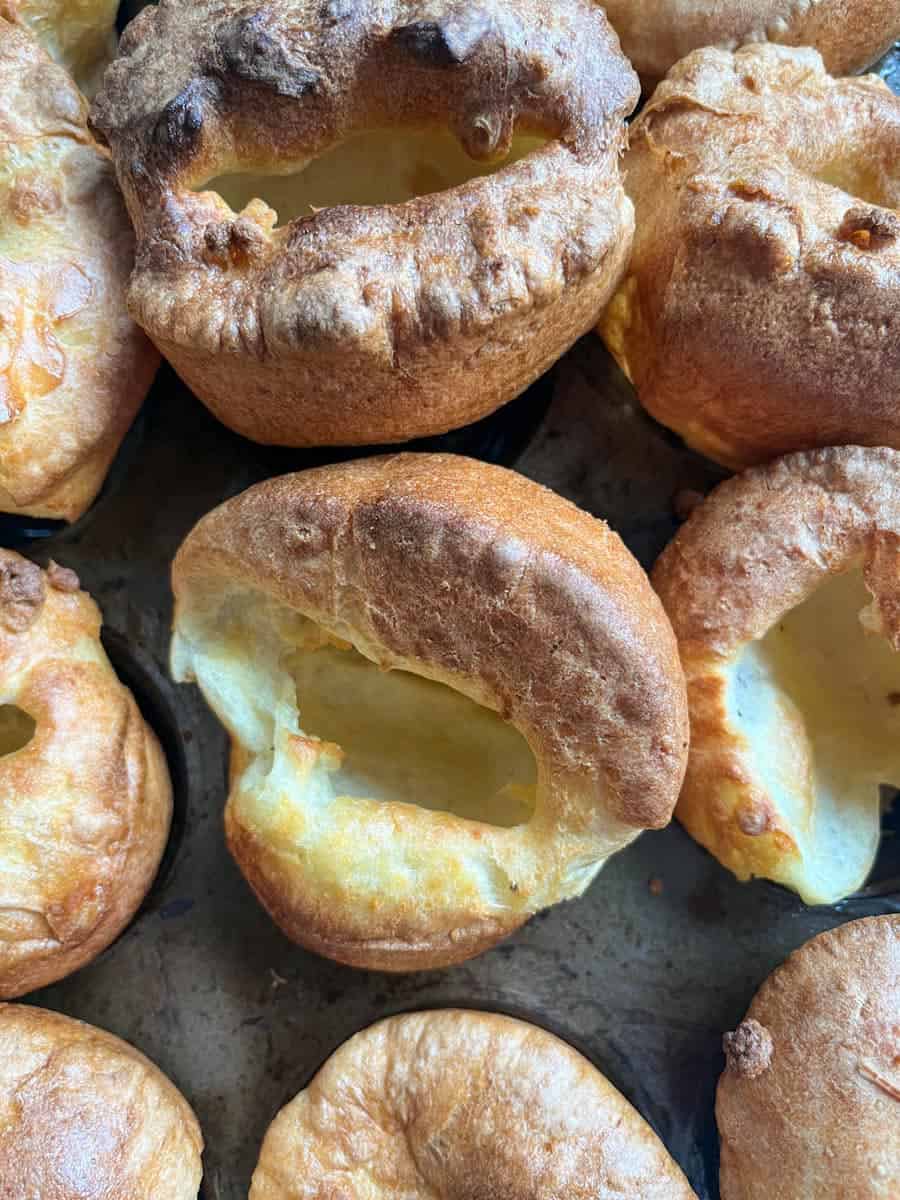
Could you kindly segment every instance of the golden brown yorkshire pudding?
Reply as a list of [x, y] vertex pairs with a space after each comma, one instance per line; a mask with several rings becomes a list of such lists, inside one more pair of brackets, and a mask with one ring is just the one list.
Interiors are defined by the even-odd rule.
[[[601, 11], [586, 0], [493, 0], [269, 2], [163, 0], [128, 26], [91, 118], [109, 142], [138, 237], [138, 260], [129, 295], [130, 310], [193, 390], [225, 424], [259, 442], [292, 445], [388, 443], [449, 430], [484, 416], [522, 391], [594, 323], [621, 275], [630, 249], [634, 215], [620, 182], [618, 160], [639, 85]], [[283, 224], [262, 197], [235, 213], [222, 195], [240, 205], [268, 188], [246, 174], [296, 175], [288, 190], [280, 180]]]
[[176, 680], [196, 680], [232, 738], [233, 770], [225, 824], [230, 848], [262, 903], [290, 938], [350, 965], [389, 970], [427, 968], [461, 961], [493, 945], [542, 908], [583, 892], [608, 857], [646, 828], [668, 823], [683, 774], [687, 737], [683, 682], [672, 632], [640, 566], [608, 528], [557, 495], [510, 471], [454, 456], [405, 454], [338, 465], [264, 482], [222, 505], [199, 523], [181, 547], [172, 570], [176, 604], [172, 667]]
[[92, 96], [99, 86], [103, 72], [115, 53], [116, 42], [115, 23], [120, 0], [0, 0], [0, 16], [8, 21], [17, 22], [29, 28], [53, 59], [65, 67], [85, 94]]
[[708, 0], [604, 0], [603, 6], [621, 41], [623, 49], [646, 85], [652, 86], [679, 60], [695, 50], [711, 46], [734, 50], [748, 43], [772, 42], [791, 46], [812, 47], [820, 52], [830, 73], [844, 75], [864, 69], [881, 56], [900, 35], [900, 0], [719, 0], [711, 5]]
[[878, 78], [831, 79], [814, 51], [755, 45], [733, 53], [709, 49], [691, 55], [672, 70], [632, 128], [626, 180], [638, 214], [635, 247], [629, 271], [601, 323], [602, 334], [651, 414], [703, 453], [734, 468], [813, 446], [851, 444], [900, 446], [900, 411], [896, 402], [900, 365], [900, 170], [900, 102]]
[[879, 842], [880, 784], [900, 785], [900, 564], [900, 453], [886, 449], [840, 448], [795, 455], [723, 483], [696, 510], [658, 561], [652, 579], [675, 628], [687, 681], [691, 724], [691, 759], [676, 813], [689, 832], [741, 879], [762, 875], [794, 889], [809, 903], [835, 902], [860, 886], [872, 865]]
[[46, 571], [12, 552], [0, 551], [0, 997], [15, 997], [55, 981], [88, 963], [114, 940], [131, 919], [153, 881], [167, 840], [171, 811], [171, 789], [163, 753], [127, 689], [118, 680], [99, 642], [100, 614], [72, 571], [53, 565]]
[[518, 1200], [574, 1200], [628, 1197], [637, 1200], [692, 1200], [695, 1194], [648, 1124], [594, 1066], [564, 1042], [535, 1026], [501, 1015], [445, 1009], [392, 1017], [362, 1031], [338, 1049], [304, 1090], [279, 1113], [266, 1135], [250, 1190], [250, 1200], [316, 1200], [345, 1195], [421, 1200], [514, 1197]]
[[897, 1051], [900, 1026], [900, 915], [855, 920], [817, 936], [791, 955], [763, 984], [739, 1028], [725, 1038], [727, 1066], [718, 1086], [716, 1112], [721, 1141], [721, 1200], [849, 1200], [895, 1200], [900, 1193], [900, 1058]]
[[90, 1025], [35, 1007], [0, 1004], [0, 1195], [11, 1200], [171, 1200], [196, 1200], [201, 1177], [202, 1138], [195, 1116], [178, 1090], [155, 1065], [127, 1043]]
[[0, 511], [72, 520], [86, 510], [100, 488], [110, 464], [149, 387], [159, 359], [156, 352], [125, 311], [125, 292], [133, 257], [133, 238], [109, 160], [87, 131], [85, 104], [64, 70], [51, 62], [29, 33], [0, 19]]

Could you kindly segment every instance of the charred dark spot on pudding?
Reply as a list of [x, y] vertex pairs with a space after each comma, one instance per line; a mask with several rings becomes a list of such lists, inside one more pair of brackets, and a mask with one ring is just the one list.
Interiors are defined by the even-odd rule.
[[206, 81], [193, 80], [164, 106], [155, 129], [155, 139], [158, 145], [176, 153], [188, 153], [196, 147], [204, 124], [204, 107], [206, 99]]
[[320, 82], [321, 76], [304, 57], [291, 49], [278, 34], [271, 30], [269, 16], [264, 8], [249, 15], [241, 15], [225, 23], [216, 35], [216, 44], [222, 57], [225, 73], [250, 83], [268, 88], [277, 95], [289, 98], [299, 99], [315, 88]]
[[753, 1018], [746, 1018], [734, 1032], [723, 1034], [723, 1047], [727, 1062], [727, 1069], [749, 1079], [757, 1078], [767, 1070], [772, 1060], [774, 1048], [772, 1036], [766, 1028]]
[[447, 68], [463, 65], [471, 57], [492, 26], [492, 18], [483, 8], [471, 7], [440, 20], [430, 21], [422, 20], [397, 28], [393, 33], [394, 40], [422, 65]]
[[850, 242], [859, 249], [868, 250], [876, 250], [893, 243], [900, 238], [900, 220], [894, 213], [878, 208], [854, 208], [847, 212], [838, 231], [839, 240]]

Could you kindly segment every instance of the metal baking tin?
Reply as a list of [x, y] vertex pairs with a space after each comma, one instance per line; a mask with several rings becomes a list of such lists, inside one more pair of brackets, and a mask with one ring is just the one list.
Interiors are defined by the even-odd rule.
[[[899, 911], [900, 840], [887, 829], [871, 892], [833, 907], [808, 908], [793, 895], [764, 881], [740, 885], [676, 824], [646, 835], [610, 861], [584, 897], [536, 917], [521, 932], [482, 957], [451, 970], [394, 976], [350, 970], [300, 950], [284, 938], [257, 904], [225, 849], [221, 820], [226, 793], [226, 738], [195, 688], [173, 686], [166, 671], [171, 605], [168, 572], [173, 553], [194, 522], [217, 503], [267, 475], [310, 464], [309, 454], [265, 451], [227, 432], [164, 368], [145, 411], [139, 448], [88, 515], [70, 529], [27, 542], [25, 553], [72, 567], [103, 608], [109, 653], [163, 739], [176, 783], [177, 819], [164, 869], [140, 914], [120, 939], [91, 966], [28, 1000], [91, 1022], [133, 1042], [173, 1078], [196, 1109], [206, 1139], [204, 1200], [244, 1200], [265, 1130], [277, 1111], [346, 1037], [384, 1015], [430, 1006], [463, 1005], [518, 1014], [559, 1033], [594, 1061], [655, 1127], [703, 1200], [718, 1197], [713, 1093], [722, 1064], [721, 1033], [736, 1026], [763, 977], [807, 938], [854, 917]], [[645, 416], [596, 336], [588, 336], [555, 368], [552, 403], [525, 450], [520, 450], [546, 401], [529, 397], [511, 406], [475, 450], [503, 459], [608, 520], [647, 567], [677, 526], [671, 499], [682, 488], [708, 489], [722, 474]], [[900, 54], [897, 49], [881, 68], [900, 91]]]

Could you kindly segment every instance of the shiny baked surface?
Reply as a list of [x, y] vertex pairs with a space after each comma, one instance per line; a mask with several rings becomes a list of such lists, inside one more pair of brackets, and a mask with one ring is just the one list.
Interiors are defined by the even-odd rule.
[[0, 1194], [18, 1200], [196, 1200], [201, 1174], [202, 1136], [190, 1106], [161, 1071], [130, 1045], [99, 1029], [40, 1008], [4, 1004], [0, 1006]]
[[692, 739], [687, 775], [676, 812], [689, 831], [741, 879], [762, 875], [797, 890], [807, 903], [834, 903], [863, 885], [880, 843], [881, 785], [900, 785], [900, 453], [888, 449], [838, 448], [793, 455], [744, 473], [719, 486], [691, 516], [656, 564], [652, 578], [674, 626], [687, 679]]
[[171, 813], [171, 788], [163, 753], [127, 689], [119, 682], [100, 644], [100, 613], [72, 572], [53, 566], [46, 572], [15, 553], [0, 550], [0, 971], [0, 997], [11, 998], [35, 990], [80, 968], [107, 947], [130, 921], [153, 881], [167, 838]]
[[762, 985], [737, 1031], [726, 1039], [727, 1067], [720, 1080], [715, 1111], [721, 1139], [721, 1200], [792, 1200], [805, 1195], [822, 1200], [893, 1200], [900, 1192], [900, 1084], [897, 1067], [897, 1031], [900, 1026], [900, 914], [853, 921], [815, 937], [793, 953]]
[[267, 1133], [250, 1189], [250, 1200], [323, 1200], [341, 1193], [368, 1198], [401, 1196], [416, 1200], [515, 1197], [519, 1200], [611, 1200], [625, 1196], [651, 1200], [688, 1200], [695, 1195], [660, 1141], [636, 1111], [588, 1061], [563, 1042], [539, 1028], [505, 1016], [469, 1011], [443, 1010], [389, 1018], [356, 1035], [336, 1051], [306, 1089], [280, 1112]]
[[0, 511], [73, 520], [87, 508], [101, 486], [111, 460], [137, 412], [155, 372], [159, 356], [125, 311], [125, 291], [133, 259], [133, 237], [108, 158], [87, 131], [85, 102], [63, 69], [53, 64], [29, 33], [0, 19]]

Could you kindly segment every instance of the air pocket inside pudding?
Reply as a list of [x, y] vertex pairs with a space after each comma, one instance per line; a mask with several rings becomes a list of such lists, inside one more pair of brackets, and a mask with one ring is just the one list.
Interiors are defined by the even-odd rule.
[[789, 457], [724, 483], [698, 508], [656, 565], [653, 580], [674, 625], [687, 678], [692, 730], [691, 756], [678, 814], [688, 829], [742, 879], [759, 874], [793, 887], [810, 903], [834, 902], [862, 885], [878, 850], [883, 786], [900, 786], [900, 461], [896, 451], [841, 448]]

